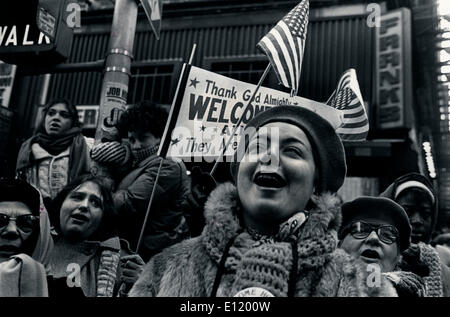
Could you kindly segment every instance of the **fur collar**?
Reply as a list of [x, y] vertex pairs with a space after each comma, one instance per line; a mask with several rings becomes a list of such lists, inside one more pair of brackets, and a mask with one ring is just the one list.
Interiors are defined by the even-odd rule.
[[[229, 240], [236, 236], [240, 232], [244, 230], [238, 217], [240, 206], [237, 189], [232, 183], [225, 183], [217, 187], [210, 195], [205, 205], [205, 212], [206, 224], [202, 237], [202, 241], [207, 251], [215, 262], [219, 262], [221, 256]], [[319, 196], [313, 196], [312, 199], [316, 206], [311, 212], [301, 231], [297, 241], [300, 246], [307, 239], [321, 240], [326, 234], [331, 234], [334, 238], [336, 246], [337, 244], [337, 232], [341, 223], [340, 201], [336, 194], [326, 193]]]

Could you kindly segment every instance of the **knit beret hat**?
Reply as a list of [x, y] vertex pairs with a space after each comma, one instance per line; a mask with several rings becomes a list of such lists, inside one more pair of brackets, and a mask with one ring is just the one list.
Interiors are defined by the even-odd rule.
[[348, 225], [355, 221], [378, 222], [383, 222], [395, 226], [399, 232], [399, 245], [402, 252], [409, 247], [410, 242], [411, 230], [409, 219], [404, 209], [398, 204], [389, 198], [381, 197], [367, 197], [363, 196], [342, 205], [342, 223], [340, 235], [340, 239], [344, 238], [342, 235]]
[[[249, 141], [259, 128], [270, 123], [277, 122], [285, 122], [299, 127], [306, 135], [312, 147], [314, 159], [318, 173], [319, 182], [316, 189], [319, 193], [328, 192], [336, 192], [343, 184], [346, 174], [346, 165], [344, 148], [340, 138], [336, 133], [333, 127], [323, 118], [312, 111], [300, 106], [276, 106], [259, 114], [249, 121], [243, 132], [233, 161], [231, 165], [231, 174], [236, 182], [240, 162], [247, 149]], [[251, 134], [247, 133], [250, 129]]]
[[40, 211], [40, 194], [38, 190], [27, 182], [18, 179], [2, 178], [0, 180], [0, 202], [11, 201], [16, 201], [21, 202], [28, 206], [33, 215], [39, 215]]

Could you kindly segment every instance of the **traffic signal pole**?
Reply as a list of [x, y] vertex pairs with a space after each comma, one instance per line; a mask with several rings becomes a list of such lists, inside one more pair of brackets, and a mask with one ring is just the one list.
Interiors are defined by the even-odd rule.
[[[108, 52], [105, 63], [104, 75], [102, 85], [99, 109], [99, 116], [95, 136], [95, 144], [107, 141], [119, 141], [118, 131], [116, 125], [120, 116], [126, 109], [129, 79], [131, 75], [131, 62], [133, 58], [133, 47], [137, 22], [138, 6], [136, 0], [116, 0], [115, 5]], [[101, 176], [109, 178], [110, 174], [107, 168], [93, 161], [91, 172], [95, 175]]]

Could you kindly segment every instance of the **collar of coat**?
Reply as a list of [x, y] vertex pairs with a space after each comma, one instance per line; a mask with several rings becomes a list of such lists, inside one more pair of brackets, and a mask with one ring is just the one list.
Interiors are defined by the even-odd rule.
[[[214, 261], [219, 262], [228, 241], [239, 234], [243, 230], [238, 215], [240, 211], [240, 204], [237, 189], [232, 183], [225, 183], [217, 187], [210, 195], [205, 205], [205, 212], [206, 224], [202, 237], [204, 246]], [[330, 245], [325, 247], [330, 249], [331, 253], [337, 246], [337, 232], [341, 222], [340, 201], [336, 194], [326, 193], [319, 196], [313, 196], [312, 199], [317, 207], [310, 211], [309, 216], [300, 232], [297, 242], [300, 248], [305, 244], [309, 244], [311, 241], [320, 242], [326, 240], [327, 236]], [[248, 234], [246, 238], [251, 238]]]

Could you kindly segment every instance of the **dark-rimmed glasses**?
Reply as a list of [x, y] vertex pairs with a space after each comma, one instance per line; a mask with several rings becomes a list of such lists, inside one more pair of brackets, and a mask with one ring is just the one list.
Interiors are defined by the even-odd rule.
[[345, 234], [349, 233], [356, 239], [360, 240], [365, 239], [374, 231], [376, 232], [378, 236], [381, 241], [387, 244], [391, 244], [397, 241], [399, 236], [399, 233], [395, 226], [390, 225], [386, 225], [374, 224], [361, 221], [357, 221], [352, 223], [345, 229]]

